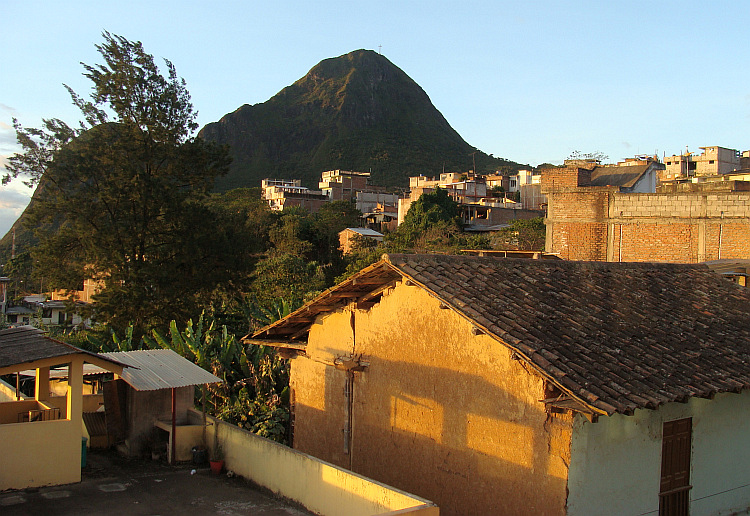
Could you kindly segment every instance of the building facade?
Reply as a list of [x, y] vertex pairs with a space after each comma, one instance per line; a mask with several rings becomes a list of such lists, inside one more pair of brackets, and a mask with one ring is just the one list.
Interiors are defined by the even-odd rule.
[[591, 171], [576, 166], [544, 171], [542, 187], [548, 198], [546, 250], [568, 260], [623, 261], [643, 261], [691, 263], [722, 259], [738, 259], [750, 257], [750, 194], [743, 182], [721, 182], [675, 186], [650, 193], [628, 192], [617, 186], [592, 186]]
[[686, 150], [684, 154], [668, 156], [663, 159], [666, 167], [661, 176], [660, 180], [670, 180], [690, 177], [727, 174], [741, 168], [741, 155], [740, 151], [717, 146], [699, 148], [704, 152], [700, 154], [694, 154]]

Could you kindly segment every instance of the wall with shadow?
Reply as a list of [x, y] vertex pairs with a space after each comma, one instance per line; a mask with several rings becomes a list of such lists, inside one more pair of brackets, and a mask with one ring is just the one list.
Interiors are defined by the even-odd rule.
[[[399, 285], [368, 312], [343, 310], [320, 319], [311, 331], [306, 357], [293, 361], [292, 374], [296, 413], [294, 447], [375, 479], [435, 501], [443, 514], [564, 514], [569, 460], [572, 416], [547, 414], [540, 400], [544, 397], [543, 380], [512, 359], [509, 349], [486, 335], [473, 335], [471, 324], [449, 309], [440, 309], [440, 303], [420, 288]], [[345, 391], [347, 373], [327, 364], [352, 352], [370, 363], [366, 371], [354, 373], [353, 400], [348, 410]], [[344, 439], [349, 409], [351, 413], [352, 428], [350, 453], [344, 453]]]

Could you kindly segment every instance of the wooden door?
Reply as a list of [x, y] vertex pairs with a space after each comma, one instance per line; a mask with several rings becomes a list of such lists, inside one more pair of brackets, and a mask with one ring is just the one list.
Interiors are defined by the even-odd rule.
[[690, 470], [692, 424], [692, 418], [682, 419], [663, 423], [663, 439], [662, 450], [659, 515], [664, 516], [687, 516], [689, 512]]

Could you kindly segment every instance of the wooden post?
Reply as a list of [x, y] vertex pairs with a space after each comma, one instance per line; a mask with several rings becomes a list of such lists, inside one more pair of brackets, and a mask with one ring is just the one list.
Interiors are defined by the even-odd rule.
[[203, 426], [202, 431], [202, 444], [205, 450], [207, 448], [207, 444], [206, 433], [207, 431], [206, 426], [207, 422], [206, 413], [206, 384], [201, 386], [202, 394], [202, 417], [203, 421], [202, 422]]
[[170, 463], [173, 464], [176, 462], [176, 389], [173, 387], [171, 390], [172, 418], [171, 431], [171, 452]]

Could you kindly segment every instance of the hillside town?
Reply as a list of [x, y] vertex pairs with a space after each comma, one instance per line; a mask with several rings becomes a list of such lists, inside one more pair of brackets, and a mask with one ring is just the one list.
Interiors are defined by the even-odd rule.
[[105, 64], [82, 66], [93, 87], [89, 102], [66, 86], [84, 119], [77, 128], [55, 118], [34, 129], [12, 119], [20, 150], [5, 160], [4, 185], [21, 179], [36, 191], [0, 245], [0, 413], [0, 513], [4, 514], [234, 514], [467, 516], [480, 515], [750, 515], [750, 150], [710, 146], [609, 160], [602, 152], [574, 152], [557, 164], [526, 165], [481, 152], [454, 132], [420, 87], [379, 53], [362, 49], [325, 61], [265, 103], [247, 104], [199, 131], [189, 93], [169, 60], [163, 75], [140, 43], [105, 31], [96, 49]]

